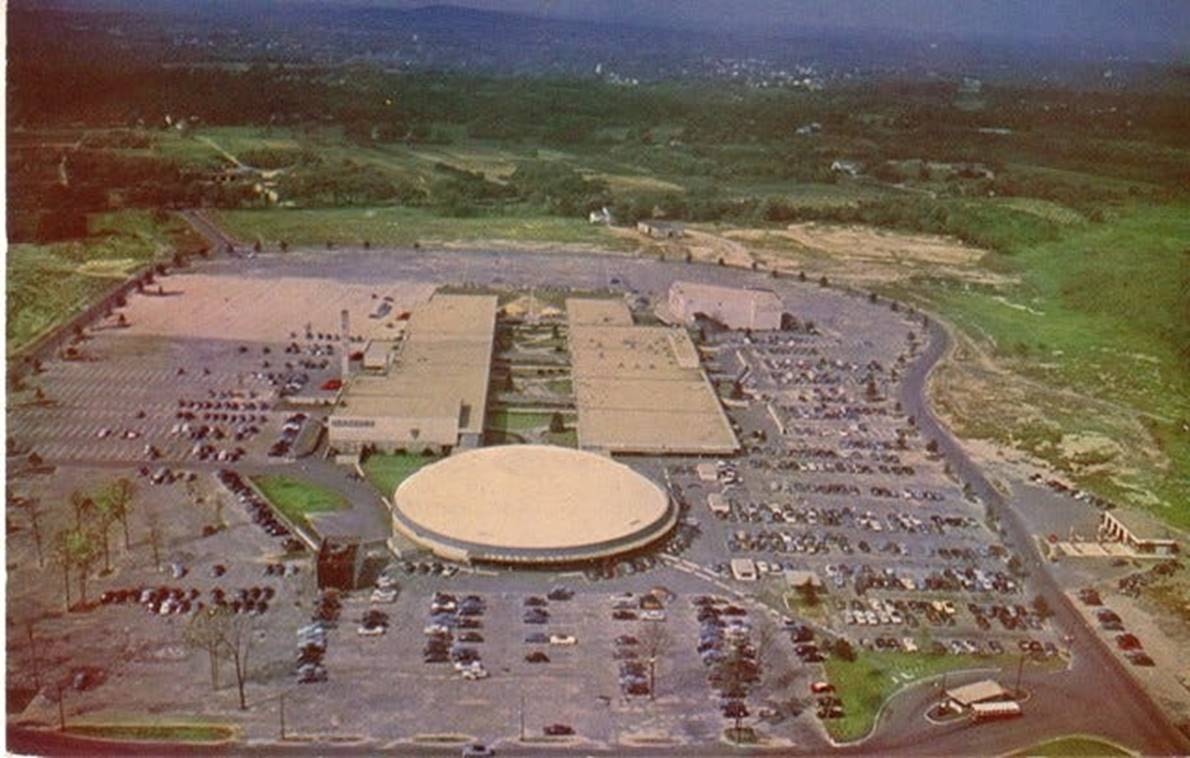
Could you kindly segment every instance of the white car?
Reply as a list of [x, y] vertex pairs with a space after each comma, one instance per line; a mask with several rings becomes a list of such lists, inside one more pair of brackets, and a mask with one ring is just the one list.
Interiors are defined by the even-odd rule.
[[377, 588], [372, 593], [370, 598], [372, 603], [391, 603], [395, 602], [398, 594], [396, 589], [387, 589]]
[[386, 627], [382, 625], [377, 625], [373, 626], [361, 626], [357, 628], [357, 634], [361, 636], [379, 636], [384, 635], [386, 631]]
[[475, 681], [485, 679], [490, 676], [489, 672], [481, 666], [471, 666], [461, 671], [461, 676], [464, 680]]
[[97, 437], [101, 439], [110, 436], [112, 433], [111, 429], [105, 428], [101, 428], [97, 433]]
[[398, 585], [397, 579], [390, 575], [384, 574], [377, 579], [376, 586], [380, 589], [396, 589]]
[[666, 615], [664, 611], [660, 610], [645, 610], [640, 613], [640, 619], [644, 621], [653, 621], [662, 622], [666, 620]]
[[549, 638], [550, 645], [567, 646], [572, 646], [577, 644], [577, 639], [573, 635], [565, 634], [551, 634]]

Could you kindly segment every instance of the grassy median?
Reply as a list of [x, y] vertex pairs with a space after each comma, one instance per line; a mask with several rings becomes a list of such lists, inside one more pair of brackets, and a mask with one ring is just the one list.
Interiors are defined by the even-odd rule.
[[308, 482], [292, 477], [281, 475], [266, 475], [253, 478], [253, 481], [274, 507], [292, 522], [310, 528], [308, 516], [312, 514], [330, 512], [341, 509], [347, 505], [346, 499], [338, 493]]
[[[976, 657], [922, 653], [860, 651], [854, 661], [847, 661], [831, 656], [824, 665], [827, 680], [836, 688], [837, 695], [843, 702], [844, 718], [824, 721], [825, 728], [836, 741], [847, 742], [862, 738], [872, 730], [881, 707], [895, 692], [908, 684], [955, 671], [978, 669], [1001, 669], [1014, 672], [1020, 656], [1007, 654], [985, 657]], [[1056, 658], [1038, 662], [1030, 662], [1029, 666], [1062, 666], [1064, 659]], [[1003, 685], [1011, 687], [1011, 683], [1000, 676]]]
[[376, 453], [369, 456], [362, 466], [367, 479], [385, 498], [390, 498], [399, 484], [421, 468], [437, 461], [438, 457], [419, 454], [388, 454]]
[[1086, 735], [1070, 735], [1041, 742], [1029, 748], [1011, 753], [1012, 757], [1026, 757], [1105, 756], [1127, 756], [1135, 754], [1120, 745], [1098, 737]]
[[235, 735], [233, 729], [225, 725], [202, 724], [82, 724], [67, 726], [66, 733], [99, 739], [188, 743], [217, 742], [229, 739]]

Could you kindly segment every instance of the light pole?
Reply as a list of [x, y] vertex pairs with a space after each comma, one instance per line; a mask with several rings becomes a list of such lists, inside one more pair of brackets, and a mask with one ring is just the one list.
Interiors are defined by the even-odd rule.
[[525, 739], [525, 698], [523, 688], [520, 694], [520, 711], [519, 715], [520, 727], [520, 739], [523, 743]]

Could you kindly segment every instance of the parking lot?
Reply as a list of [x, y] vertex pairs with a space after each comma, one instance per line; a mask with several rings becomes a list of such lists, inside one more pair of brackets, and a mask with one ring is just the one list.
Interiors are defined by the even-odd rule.
[[[276, 735], [282, 692], [290, 734], [389, 741], [460, 735], [496, 744], [525, 737], [594, 746], [714, 744], [743, 711], [742, 724], [762, 731], [774, 746], [826, 747], [822, 720], [849, 706], [814, 690], [830, 639], [843, 636], [859, 648], [969, 656], [972, 665], [1003, 650], [1056, 655], [1062, 645], [1037, 612], [1008, 551], [982, 510], [897, 405], [906, 369], [917, 353], [921, 319], [863, 300], [795, 285], [797, 329], [752, 335], [710, 331], [699, 347], [744, 450], [732, 459], [642, 457], [625, 459], [684, 503], [681, 524], [663, 544], [636, 554], [564, 572], [455, 567], [423, 554], [405, 554], [394, 565], [395, 602], [363, 590], [345, 595], [322, 652], [303, 660], [297, 631], [314, 622], [318, 607], [310, 558], [286, 553], [286, 537], [254, 503], [215, 479], [215, 468], [298, 470], [290, 458], [315, 440], [320, 411], [291, 403], [295, 395], [317, 395], [338, 373], [338, 335], [276, 316], [250, 342], [216, 338], [209, 318], [198, 337], [164, 336], [95, 328], [78, 347], [82, 360], [50, 360], [35, 379], [48, 401], [9, 410], [10, 434], [60, 468], [45, 502], [65, 503], [71, 489], [124, 470], [170, 522], [168, 549], [159, 572], [149, 556], [143, 523], [137, 523], [130, 551], [117, 550], [114, 572], [92, 582], [95, 599], [112, 592], [120, 600], [46, 623], [46, 646], [60, 664], [80, 658], [137, 687], [120, 689], [119, 709], [232, 719], [255, 739]], [[370, 254], [327, 261], [327, 270], [355, 281], [397, 276], [490, 284], [554, 284], [627, 290], [641, 316], [684, 269], [625, 259], [526, 263], [514, 257], [463, 257], [463, 275], [444, 257], [395, 258]], [[245, 713], [225, 684], [211, 697], [206, 658], [183, 643], [187, 616], [220, 600], [255, 621], [257, 635]], [[742, 697], [724, 692], [717, 657], [736, 653], [759, 668]], [[483, 608], [470, 630], [434, 617], [435, 593], [449, 593], [457, 606], [474, 594]], [[9, 600], [21, 617], [45, 615], [61, 599], [58, 580]], [[112, 690], [104, 687], [71, 694], [71, 715], [104, 714]], [[823, 584], [812, 605], [786, 575], [807, 570]], [[9, 674], [29, 678], [28, 653], [10, 637]], [[652, 679], [645, 642], [649, 625], [665, 629]], [[730, 560], [751, 559], [759, 575], [755, 582], [733, 579]], [[224, 494], [227, 529], [213, 529], [212, 496]], [[723, 634], [710, 630], [703, 596], [715, 596]], [[700, 272], [728, 284], [744, 282], [746, 274], [707, 267]], [[250, 264], [284, 272], [306, 264], [279, 258]], [[52, 721], [55, 705], [42, 699], [25, 716]], [[661, 608], [641, 607], [643, 596], [663, 587]], [[19, 565], [28, 572], [29, 541], [18, 534]], [[131, 630], [117, 645], [99, 633], [112, 627]], [[433, 642], [425, 629], [441, 621], [450, 633]], [[318, 481], [333, 487], [340, 470], [318, 471]], [[574, 590], [571, 599], [547, 599], [559, 584]], [[546, 609], [544, 624], [525, 621], [534, 606]], [[27, 494], [39, 489], [42, 476], [22, 481]]]

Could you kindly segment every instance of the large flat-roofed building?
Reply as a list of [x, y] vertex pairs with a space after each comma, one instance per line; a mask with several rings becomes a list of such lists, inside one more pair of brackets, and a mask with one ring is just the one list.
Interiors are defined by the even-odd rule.
[[676, 281], [670, 287], [666, 304], [668, 312], [672, 318], [681, 323], [693, 323], [696, 315], [701, 314], [734, 329], [774, 330], [780, 328], [784, 305], [779, 297], [771, 290], [736, 288], [681, 281]]
[[578, 445], [583, 449], [614, 453], [675, 454], [724, 454], [738, 451], [739, 444], [717, 397], [699, 363], [698, 354], [686, 331], [667, 327], [580, 323], [588, 312], [582, 299], [567, 300], [568, 314], [577, 314], [578, 320], [569, 319], [569, 337], [578, 420]]
[[1179, 543], [1171, 534], [1170, 530], [1158, 522], [1140, 513], [1117, 510], [1103, 512], [1100, 517], [1099, 534], [1102, 539], [1123, 543], [1138, 553], [1154, 555], [1176, 555], [1179, 551]]
[[365, 372], [351, 378], [328, 421], [329, 444], [343, 452], [356, 452], [369, 445], [380, 450], [445, 450], [459, 445], [476, 446], [482, 436], [494, 339], [497, 298], [491, 295], [435, 295], [412, 313], [403, 341], [386, 359], [387, 369], [379, 373]]

